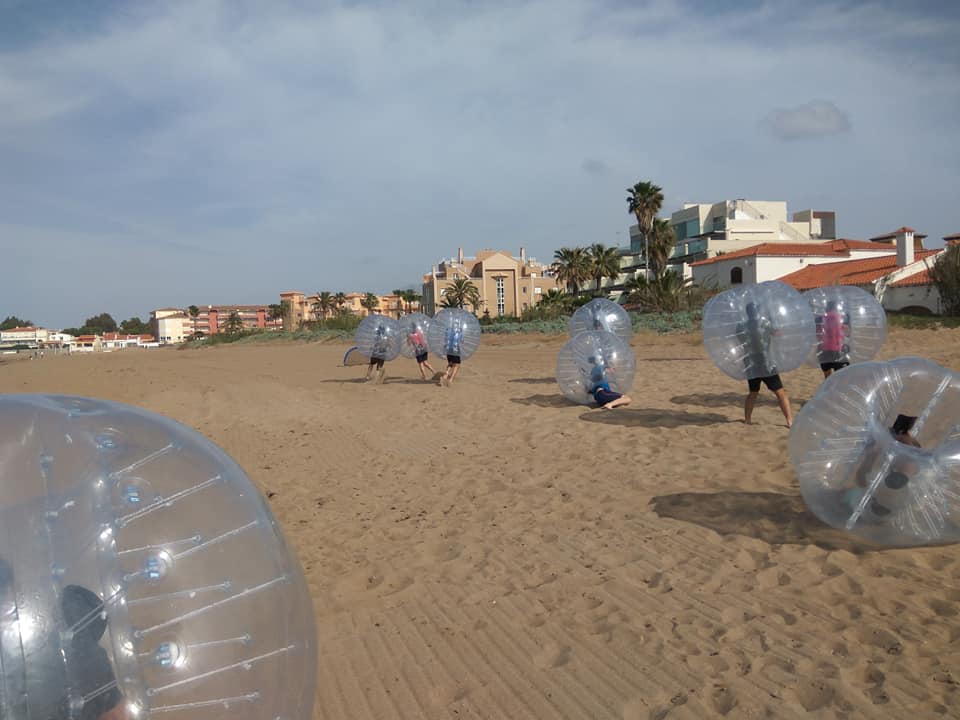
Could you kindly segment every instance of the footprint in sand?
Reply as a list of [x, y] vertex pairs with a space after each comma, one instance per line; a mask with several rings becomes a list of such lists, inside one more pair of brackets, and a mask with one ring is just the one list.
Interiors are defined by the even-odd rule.
[[737, 700], [734, 691], [727, 687], [722, 686], [714, 689], [710, 695], [710, 703], [713, 709], [721, 716], [725, 716], [737, 705]]
[[538, 653], [533, 657], [534, 665], [540, 669], [548, 669], [560, 667], [564, 665], [569, 661], [572, 651], [570, 647], [566, 645], [561, 645], [554, 642], [550, 642]]

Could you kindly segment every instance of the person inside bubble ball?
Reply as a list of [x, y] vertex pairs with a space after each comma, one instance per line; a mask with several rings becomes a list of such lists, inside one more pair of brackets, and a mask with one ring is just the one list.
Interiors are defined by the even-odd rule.
[[[63, 590], [61, 603], [64, 625], [72, 631], [69, 645], [62, 649], [62, 659], [71, 669], [72, 693], [82, 696], [85, 701], [79, 714], [70, 714], [66, 695], [58, 700], [50, 698], [61, 705], [58, 717], [71, 717], [80, 720], [130, 720], [134, 717], [117, 685], [115, 676], [107, 652], [98, 644], [108, 626], [103, 601], [95, 593], [78, 585], [67, 585]], [[0, 557], [0, 627], [6, 618], [16, 620], [16, 606], [13, 571], [4, 559]]]
[[[869, 512], [864, 519], [868, 521], [879, 522], [888, 517], [903, 499], [901, 491], [905, 491], [912, 477], [919, 469], [913, 457], [896, 455], [890, 461], [882, 482], [878, 486], [866, 507]], [[845, 500], [852, 510], [858, 505], [867, 487], [871, 485], [877, 463], [881, 461], [882, 446], [874, 439], [870, 439], [864, 451], [864, 458], [855, 476], [856, 489], [846, 491]], [[897, 442], [917, 448], [921, 447], [920, 443], [911, 433], [918, 417], [899, 414], [889, 429], [891, 435]]]
[[447, 329], [445, 335], [444, 347], [447, 361], [447, 367], [445, 372], [440, 379], [440, 384], [446, 386], [451, 386], [461, 366], [461, 359], [463, 335], [462, 323], [459, 319], [455, 319]]
[[602, 409], [611, 409], [630, 404], [633, 400], [628, 396], [611, 390], [608, 377], [608, 371], [602, 357], [596, 356], [589, 356], [588, 361], [592, 367], [590, 371], [587, 393], [592, 395], [598, 406]]
[[762, 383], [775, 394], [781, 411], [786, 419], [786, 424], [789, 429], [793, 423], [792, 409], [781, 379], [773, 362], [770, 350], [771, 341], [779, 332], [765, 314], [761, 312], [753, 302], [748, 302], [745, 307], [746, 321], [738, 324], [735, 332], [741, 344], [745, 349], [744, 360], [745, 368], [748, 376], [748, 391], [744, 403], [744, 422], [748, 425], [752, 424], [752, 413]]
[[820, 365], [824, 378], [828, 377], [836, 371], [848, 366], [849, 360], [847, 340], [850, 333], [849, 316], [839, 311], [836, 300], [829, 300], [824, 315], [816, 318], [816, 330], [817, 338], [820, 349], [819, 355]]
[[382, 383], [384, 379], [385, 373], [384, 365], [389, 346], [389, 342], [384, 325], [382, 323], [377, 326], [375, 331], [373, 343], [371, 349], [370, 361], [366, 373], [365, 380], [369, 382], [375, 367], [377, 372], [376, 382]]
[[435, 369], [428, 363], [428, 354], [427, 343], [419, 326], [415, 322], [411, 322], [407, 336], [407, 341], [415, 352], [415, 357], [422, 379], [426, 380], [426, 375], [425, 368], [429, 369], [432, 375], [436, 374]]

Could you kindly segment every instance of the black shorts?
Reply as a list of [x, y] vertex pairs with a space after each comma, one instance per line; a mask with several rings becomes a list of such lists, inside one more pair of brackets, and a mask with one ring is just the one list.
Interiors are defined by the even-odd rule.
[[835, 371], [839, 370], [845, 367], [849, 366], [849, 362], [826, 362], [824, 363], [820, 363], [820, 367], [822, 371], [829, 371], [827, 370]]
[[428, 358], [428, 352], [423, 352], [423, 353], [416, 355], [416, 362], [419, 364], [426, 362]]
[[448, 354], [446, 357], [448, 363], [452, 365], [456, 365], [461, 363], [461, 356], [459, 355]]
[[773, 375], [760, 378], [754, 378], [748, 379], [748, 386], [751, 393], [759, 392], [762, 383], [770, 390], [774, 393], [783, 388], [782, 381], [778, 373]]
[[385, 360], [384, 358], [371, 357], [369, 365], [375, 365], [379, 368], [383, 367]]
[[622, 394], [612, 391], [608, 391], [603, 389], [594, 390], [594, 398], [599, 406], [603, 406], [622, 397]]

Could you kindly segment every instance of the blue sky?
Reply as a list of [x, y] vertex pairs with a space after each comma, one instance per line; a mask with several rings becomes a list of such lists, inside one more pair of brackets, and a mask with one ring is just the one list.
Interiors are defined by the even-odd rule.
[[441, 258], [492, 246], [549, 260], [558, 246], [626, 242], [628, 226], [624, 187], [650, 179], [665, 188], [665, 216], [685, 203], [740, 198], [788, 201], [789, 210], [834, 209], [841, 236], [865, 238], [908, 224], [934, 239], [960, 230], [960, 81], [960, 11], [941, 2], [745, 2], [592, 0], [344, 2], [201, 0], [162, 2], [0, 0], [0, 250], [5, 272], [0, 291], [0, 317], [13, 313], [49, 327], [76, 325], [99, 312], [146, 318], [153, 307], [277, 301], [280, 290], [383, 291], [412, 286]]

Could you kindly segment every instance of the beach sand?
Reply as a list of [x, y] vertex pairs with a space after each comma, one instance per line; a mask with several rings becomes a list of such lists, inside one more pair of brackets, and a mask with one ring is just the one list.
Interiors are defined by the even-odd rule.
[[[960, 546], [878, 551], [824, 526], [805, 511], [787, 456], [787, 429], [770, 393], [763, 391], [751, 427], [741, 424], [744, 384], [732, 381], [711, 366], [698, 335], [640, 336], [632, 341], [639, 360], [632, 406], [614, 411], [592, 410], [565, 402], [553, 380], [556, 355], [565, 337], [486, 337], [451, 389], [421, 383], [413, 361], [390, 362], [385, 385], [360, 384], [364, 367], [338, 367], [346, 345], [269, 343], [190, 350], [141, 350], [37, 360], [0, 356], [0, 391], [69, 393], [127, 402], [173, 417], [210, 437], [239, 462], [266, 496], [304, 567], [317, 614], [319, 661], [316, 719], [521, 718], [909, 718], [960, 717]], [[960, 371], [960, 332], [892, 330], [882, 357], [920, 354]], [[820, 371], [808, 367], [784, 376], [796, 411], [820, 384]]]

